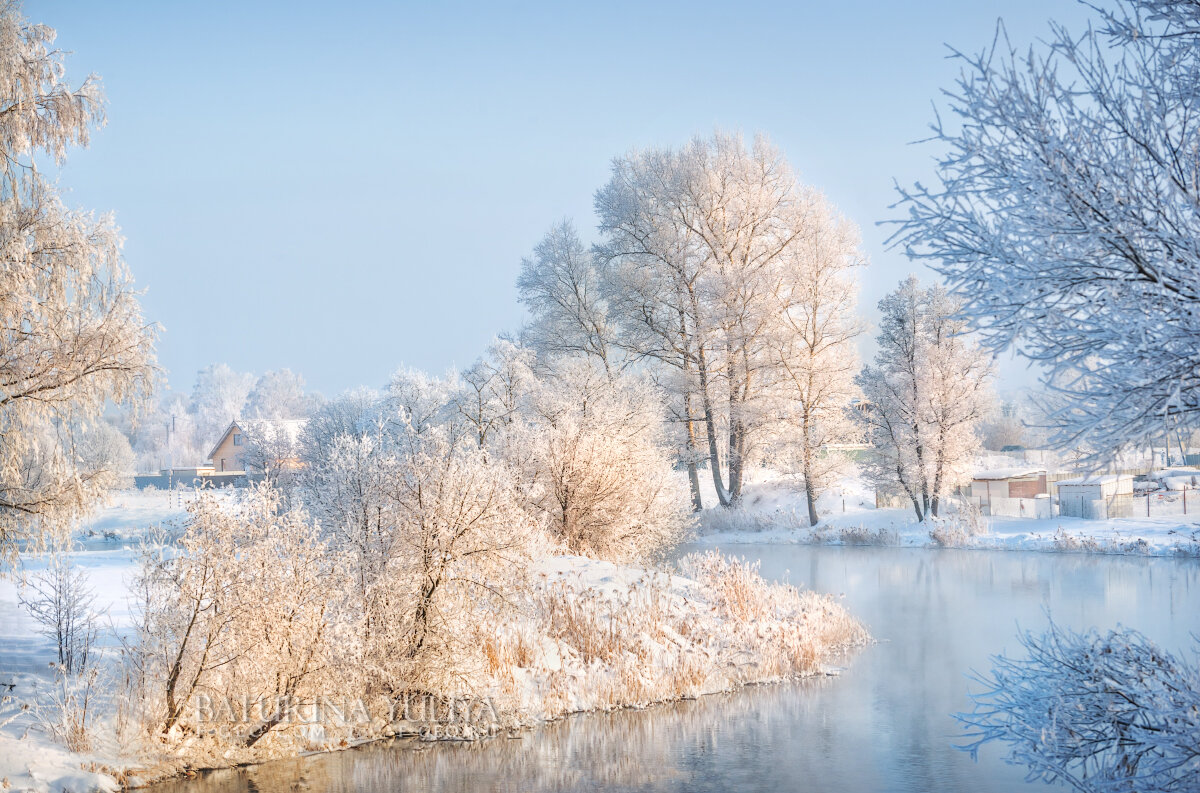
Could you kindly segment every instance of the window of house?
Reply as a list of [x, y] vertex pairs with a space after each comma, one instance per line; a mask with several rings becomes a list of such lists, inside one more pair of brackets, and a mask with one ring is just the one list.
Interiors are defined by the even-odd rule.
[[242, 446], [242, 436], [236, 432], [233, 436], [233, 446]]

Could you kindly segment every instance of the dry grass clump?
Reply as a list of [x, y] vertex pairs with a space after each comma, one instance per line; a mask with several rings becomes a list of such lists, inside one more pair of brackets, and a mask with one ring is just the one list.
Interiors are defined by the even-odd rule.
[[1189, 533], [1176, 530], [1171, 532], [1181, 537], [1173, 546], [1174, 553], [1179, 556], [1200, 557], [1200, 528]]
[[900, 541], [899, 533], [883, 527], [873, 530], [869, 529], [864, 526], [857, 527], [847, 527], [839, 529], [837, 538], [842, 544], [849, 545], [872, 546], [885, 546], [898, 545]]
[[721, 633], [720, 654], [735, 661], [736, 671], [732, 681], [739, 684], [814, 674], [820, 671], [821, 663], [847, 648], [863, 644], [871, 638], [865, 628], [831, 597], [800, 590], [794, 586], [767, 582], [759, 573], [759, 565], [710, 553], [685, 557], [680, 566], [708, 595], [716, 618], [714, 627]]
[[955, 510], [948, 516], [931, 519], [932, 527], [929, 533], [930, 538], [934, 545], [945, 548], [965, 547], [971, 545], [974, 538], [988, 532], [987, 523], [980, 509], [971, 503], [961, 503], [956, 506]]
[[710, 552], [687, 557], [679, 563], [683, 576], [647, 571], [634, 579], [628, 569], [596, 562], [604, 568], [547, 575], [531, 582], [513, 613], [499, 621], [475, 626], [475, 638], [462, 646], [477, 646], [480, 676], [471, 687], [476, 694], [493, 698], [506, 723], [527, 724], [580, 711], [638, 707], [730, 689], [741, 685], [815, 674], [835, 655], [869, 640], [866, 629], [831, 598], [764, 580], [756, 565]]
[[1104, 550], [1099, 540], [1093, 537], [1085, 535], [1073, 535], [1059, 527], [1053, 538], [1052, 545], [1053, 550], [1063, 552], [1100, 552]]

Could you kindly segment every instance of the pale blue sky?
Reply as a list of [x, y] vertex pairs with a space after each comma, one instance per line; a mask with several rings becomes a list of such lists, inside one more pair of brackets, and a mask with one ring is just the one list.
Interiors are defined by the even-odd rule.
[[75, 80], [92, 70], [105, 78], [111, 120], [86, 151], [74, 153], [61, 178], [71, 204], [116, 213], [148, 317], [165, 325], [158, 352], [175, 389], [188, 389], [196, 369], [214, 361], [255, 372], [290, 366], [328, 396], [357, 384], [380, 385], [401, 362], [433, 371], [469, 364], [495, 333], [521, 324], [514, 286], [520, 262], [552, 222], [568, 215], [588, 237], [593, 234], [592, 194], [606, 180], [610, 157], [633, 147], [680, 143], [716, 128], [770, 134], [805, 181], [820, 186], [861, 229], [871, 266], [863, 275], [863, 312], [913, 268], [901, 254], [883, 249], [893, 180], [930, 179], [930, 149], [906, 145], [925, 134], [932, 102], [957, 72], [943, 44], [974, 50], [988, 42], [1001, 15], [1015, 40], [1030, 41], [1051, 18], [1074, 23], [1085, 15], [1073, 0], [937, 0], [932, 2], [483, 4], [116, 2], [28, 1], [26, 15], [56, 28]]

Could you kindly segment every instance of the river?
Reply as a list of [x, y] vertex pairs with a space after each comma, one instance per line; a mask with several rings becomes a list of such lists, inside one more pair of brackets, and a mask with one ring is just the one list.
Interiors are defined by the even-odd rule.
[[1049, 613], [1060, 624], [1076, 629], [1133, 626], [1170, 650], [1191, 652], [1191, 633], [1200, 634], [1200, 564], [1197, 560], [1072, 554], [780, 545], [734, 547], [733, 553], [761, 560], [764, 576], [843, 596], [849, 609], [867, 623], [878, 642], [847, 659], [841, 676], [760, 687], [639, 711], [580, 715], [510, 738], [467, 744], [398, 741], [355, 750], [220, 772], [156, 786], [158, 793], [231, 793], [235, 791], [685, 791], [910, 791], [914, 793], [1048, 790], [1045, 785], [1024, 783], [1024, 770], [1002, 763], [1000, 746], [985, 747], [978, 762], [954, 748], [962, 733], [951, 714], [969, 709], [970, 670], [987, 671], [992, 654], [1018, 651], [1017, 628], [1042, 629]]

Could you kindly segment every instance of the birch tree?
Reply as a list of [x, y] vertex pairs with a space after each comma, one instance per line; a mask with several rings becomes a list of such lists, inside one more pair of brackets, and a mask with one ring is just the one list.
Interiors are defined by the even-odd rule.
[[900, 189], [900, 207], [908, 212], [894, 238], [912, 256], [929, 261], [965, 301], [965, 308], [990, 350], [1011, 348], [1043, 367], [1045, 384], [1058, 398], [1047, 420], [1059, 448], [1089, 447], [1100, 453], [1152, 439], [1179, 418], [1188, 424], [1200, 409], [1198, 338], [1200, 334], [1200, 161], [1196, 154], [1200, 133], [1200, 6], [1180, 0], [1117, 0], [1095, 5], [1096, 22], [1080, 33], [1053, 23], [1045, 40], [1025, 49], [1011, 43], [1002, 27], [991, 46], [976, 54], [954, 52], [963, 70], [954, 87], [946, 91], [951, 118], [934, 122], [932, 139], [940, 148], [937, 182]]
[[[652, 360], [678, 374], [665, 380], [676, 386], [675, 419], [684, 427], [681, 458], [686, 465], [694, 510], [702, 509], [698, 464], [706, 456], [700, 436], [713, 413], [711, 396], [704, 410], [700, 393], [709, 386], [708, 360], [705, 317], [701, 293], [703, 260], [696, 250], [696, 235], [683, 224], [672, 200], [678, 173], [677, 154], [658, 148], [614, 159], [610, 182], [596, 193], [595, 205], [604, 242], [600, 254], [605, 266], [612, 269], [611, 311], [620, 328], [617, 343], [634, 354]], [[710, 454], [716, 441], [715, 431], [708, 437]], [[713, 480], [720, 480], [719, 467]]]
[[861, 395], [854, 379], [860, 366], [854, 342], [863, 330], [856, 313], [857, 283], [854, 271], [863, 263], [856, 228], [824, 206], [816, 210], [826, 215], [794, 247], [787, 277], [776, 292], [779, 301], [773, 316], [778, 326], [766, 337], [777, 369], [778, 397], [783, 420], [776, 443], [785, 468], [798, 474], [803, 480], [810, 524], [819, 522], [816, 505], [819, 496], [845, 467], [845, 457], [833, 448], [851, 441], [859, 434], [849, 406]]
[[938, 516], [945, 497], [970, 474], [969, 464], [979, 445], [974, 426], [984, 416], [989, 404], [990, 356], [964, 338], [965, 323], [957, 317], [961, 305], [940, 287], [922, 289], [912, 276], [879, 303], [881, 318], [877, 352], [873, 365], [864, 367], [856, 380], [867, 400], [867, 409], [855, 412], [875, 452], [863, 472], [878, 488], [897, 488], [912, 502], [918, 521]]
[[109, 402], [123, 405], [140, 403], [152, 387], [154, 328], [144, 321], [131, 278], [121, 256], [121, 239], [112, 218], [69, 210], [36, 165], [39, 157], [61, 166], [70, 147], [87, 145], [91, 128], [104, 122], [104, 101], [98, 78], [91, 75], [74, 88], [66, 81], [62, 52], [53, 49], [55, 30], [27, 22], [15, 1], [0, 4], [0, 211], [0, 390], [0, 420], [5, 428], [0, 446], [0, 556], [10, 562], [18, 542], [40, 541], [89, 507], [109, 484], [106, 475], [80, 465], [74, 451], [77, 430], [96, 418]]
[[[717, 133], [709, 140], [694, 140], [682, 151], [677, 201], [683, 209], [681, 221], [694, 235], [707, 272], [707, 315], [713, 327], [705, 372], [715, 377], [726, 404], [723, 412], [712, 409], [714, 395], [708, 387], [701, 388], [710, 446], [709, 462], [721, 502], [728, 505], [740, 500], [746, 467], [767, 417], [764, 402], [771, 380], [772, 361], [766, 342], [774, 323], [771, 297], [783, 285], [791, 248], [812, 230], [810, 213], [817, 196], [799, 185], [782, 155], [760, 134], [748, 151], [740, 137]], [[720, 455], [714, 435], [723, 428], [727, 483], [720, 480]]]

